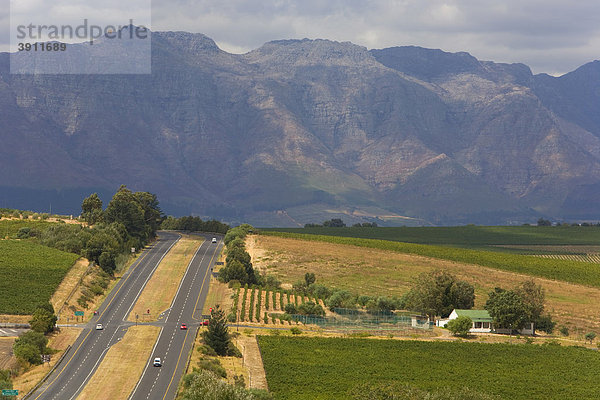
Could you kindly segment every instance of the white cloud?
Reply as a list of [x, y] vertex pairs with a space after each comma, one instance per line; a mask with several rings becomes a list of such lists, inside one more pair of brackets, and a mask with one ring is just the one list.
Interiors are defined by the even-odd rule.
[[[584, 63], [600, 57], [598, 44], [600, 40], [600, 3], [596, 0], [579, 0], [575, 2], [560, 0], [505, 0], [501, 2], [488, 0], [263, 0], [153, 0], [152, 30], [179, 30], [203, 33], [215, 40], [224, 50], [238, 53], [252, 50], [271, 40], [291, 38], [323, 38], [341, 41], [349, 41], [371, 48], [381, 48], [400, 45], [415, 45], [452, 51], [466, 51], [481, 59], [503, 62], [524, 62], [536, 72], [560, 73], [569, 71]], [[58, 17], [76, 14], [84, 3], [64, 0], [53, 0], [52, 15]], [[117, 9], [131, 2], [119, 0], [106, 0], [99, 4], [106, 10]], [[35, 10], [42, 0], [18, 0], [26, 2]], [[0, 12], [0, 29], [4, 23]], [[6, 42], [0, 37], [0, 46]]]

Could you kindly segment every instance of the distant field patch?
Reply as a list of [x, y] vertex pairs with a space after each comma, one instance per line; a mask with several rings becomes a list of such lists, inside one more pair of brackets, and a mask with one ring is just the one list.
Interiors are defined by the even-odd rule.
[[34, 229], [43, 230], [55, 223], [49, 222], [36, 220], [4, 219], [0, 221], [0, 238], [3, 239], [7, 237], [11, 238], [15, 238], [20, 228], [28, 227]]
[[263, 229], [263, 231], [276, 231], [292, 233], [376, 239], [423, 244], [468, 247], [481, 247], [497, 245], [596, 245], [600, 242], [600, 226], [568, 226], [562, 227], [514, 226], [459, 226], [457, 227], [407, 227], [355, 228], [351, 227], [343, 228], [275, 228]]
[[570, 260], [591, 263], [596, 263], [596, 264], [600, 263], [600, 254], [543, 254], [541, 255], [536, 255], [537, 257], [550, 259], [557, 260]]
[[37, 305], [48, 301], [70, 268], [79, 257], [78, 255], [64, 252], [27, 241], [3, 240], [0, 243], [0, 281], [2, 285], [2, 294], [0, 298], [0, 314], [31, 314]]
[[351, 399], [347, 392], [360, 383], [379, 384], [401, 382], [426, 390], [468, 387], [475, 390], [514, 400], [524, 399], [596, 399], [599, 388], [597, 377], [600, 361], [597, 352], [582, 348], [545, 345], [469, 343], [461, 342], [437, 342], [304, 337], [296, 338], [280, 336], [259, 336], [258, 340], [262, 354], [269, 388], [277, 400], [292, 399], [296, 400], [309, 399]]
[[462, 248], [427, 245], [380, 240], [321, 235], [315, 235], [270, 231], [266, 231], [261, 234], [282, 237], [349, 245], [386, 250], [464, 263], [473, 264], [496, 269], [567, 282], [600, 287], [600, 271], [597, 267], [586, 262], [579, 261], [550, 259], [518, 254], [502, 253]]

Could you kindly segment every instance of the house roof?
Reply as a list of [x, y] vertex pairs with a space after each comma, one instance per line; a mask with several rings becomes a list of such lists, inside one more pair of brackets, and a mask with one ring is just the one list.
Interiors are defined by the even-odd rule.
[[490, 316], [487, 310], [467, 310], [455, 309], [454, 311], [456, 312], [457, 316], [465, 316], [470, 317], [472, 321], [477, 322], [492, 322], [493, 320]]

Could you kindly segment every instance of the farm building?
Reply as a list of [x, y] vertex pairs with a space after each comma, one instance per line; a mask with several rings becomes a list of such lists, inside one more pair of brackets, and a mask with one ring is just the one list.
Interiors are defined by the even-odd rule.
[[[512, 333], [507, 329], [494, 329], [492, 321], [493, 321], [487, 310], [468, 310], [454, 309], [447, 319], [439, 320], [437, 322], [437, 326], [441, 327], [445, 327], [448, 322], [461, 316], [467, 316], [473, 321], [473, 325], [469, 332], [473, 333], [485, 333], [493, 331], [497, 333]], [[519, 331], [520, 334], [529, 335], [533, 335], [535, 331], [533, 323], [527, 323], [525, 327]]]

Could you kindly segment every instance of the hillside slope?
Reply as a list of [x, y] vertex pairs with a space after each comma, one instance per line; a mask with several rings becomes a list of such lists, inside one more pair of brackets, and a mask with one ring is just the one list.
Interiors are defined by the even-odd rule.
[[341, 215], [353, 222], [370, 218], [407, 216], [437, 224], [525, 222], [541, 215], [556, 217], [595, 218], [600, 208], [595, 200], [600, 192], [600, 129], [598, 92], [600, 63], [592, 62], [560, 78], [532, 74], [528, 67], [480, 61], [465, 53], [451, 53], [415, 47], [400, 47], [370, 51], [354, 44], [319, 40], [276, 40], [242, 56], [226, 53], [205, 35], [180, 32], [153, 32], [152, 75], [10, 75], [8, 53], [0, 54], [0, 186], [7, 207], [26, 194], [35, 208], [47, 207], [51, 201], [55, 210], [76, 214], [82, 191], [108, 193], [123, 182], [135, 190], [155, 191], [167, 212], [220, 216], [229, 220], [247, 220], [259, 225], [296, 225]]

